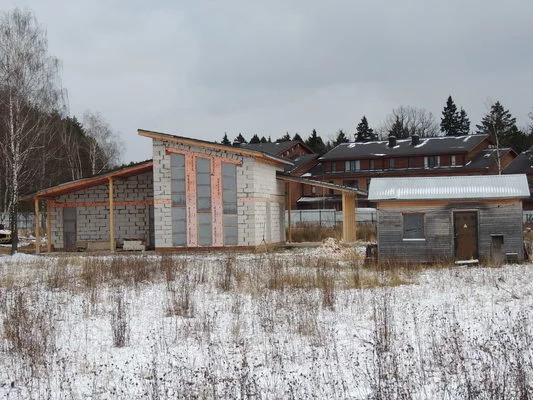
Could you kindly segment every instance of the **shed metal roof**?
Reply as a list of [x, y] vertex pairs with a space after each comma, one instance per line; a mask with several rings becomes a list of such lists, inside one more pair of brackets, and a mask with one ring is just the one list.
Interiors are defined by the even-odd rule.
[[522, 174], [515, 175], [494, 175], [439, 177], [393, 178], [373, 178], [370, 183], [368, 201], [397, 201], [420, 200], [450, 200], [473, 199], [496, 199], [525, 198], [530, 196], [526, 175]]

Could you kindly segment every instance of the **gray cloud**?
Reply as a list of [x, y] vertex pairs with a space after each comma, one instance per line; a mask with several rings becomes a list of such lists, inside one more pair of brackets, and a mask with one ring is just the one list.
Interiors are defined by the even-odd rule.
[[[499, 99], [525, 125], [532, 106], [533, 80], [530, 72], [533, 59], [532, 2], [512, 0], [505, 3], [493, 1], [349, 1], [189, 2], [95, 1], [82, 4], [54, 1], [45, 3], [29, 0], [23, 6], [33, 9], [41, 23], [47, 26], [51, 53], [63, 61], [64, 84], [69, 93], [71, 111], [78, 116], [86, 109], [99, 110], [121, 134], [127, 144], [126, 161], [151, 157], [148, 141], [136, 136], [136, 128], [140, 127], [218, 141], [226, 130], [231, 137], [240, 132], [278, 137], [286, 131], [308, 134], [314, 127], [325, 136], [332, 136], [340, 127], [352, 133], [361, 115], [366, 114], [371, 124], [378, 125], [395, 106], [406, 104], [426, 108], [438, 116], [449, 93], [466, 109], [474, 124], [486, 113], [487, 101]], [[7, 7], [21, 6], [20, 1], [8, 1]]]

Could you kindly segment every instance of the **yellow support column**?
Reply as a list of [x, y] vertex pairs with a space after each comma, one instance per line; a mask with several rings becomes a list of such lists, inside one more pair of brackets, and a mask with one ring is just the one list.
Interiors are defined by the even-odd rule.
[[35, 252], [36, 254], [40, 254], [40, 229], [39, 208], [39, 200], [36, 196], [34, 199], [35, 220]]
[[291, 219], [291, 182], [287, 182], [286, 184], [287, 194], [287, 200], [288, 220], [288, 235], [287, 240], [289, 243], [292, 242], [292, 238]]
[[115, 236], [114, 213], [114, 208], [113, 179], [111, 176], [109, 179], [109, 233], [110, 247], [110, 251], [113, 252], [115, 251]]
[[49, 254], [52, 250], [51, 231], [51, 201], [49, 200], [48, 199], [46, 203], [47, 207], [46, 224], [47, 244], [47, 251]]
[[355, 217], [356, 219], [355, 208], [355, 194], [344, 192], [342, 194], [343, 224], [343, 240], [346, 242], [354, 242], [356, 239], [356, 224]]

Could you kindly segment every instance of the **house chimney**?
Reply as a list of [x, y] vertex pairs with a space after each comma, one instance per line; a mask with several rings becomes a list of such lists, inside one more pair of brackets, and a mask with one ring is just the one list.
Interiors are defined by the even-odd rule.
[[420, 143], [420, 138], [417, 134], [413, 134], [411, 138], [412, 140], [411, 145], [414, 146], [419, 145]]
[[395, 147], [396, 145], [396, 137], [394, 135], [390, 135], [392, 136], [389, 136], [389, 142], [388, 146], [391, 148]]
[[240, 147], [240, 143], [241, 144], [237, 138], [235, 138], [232, 144], [233, 147]]

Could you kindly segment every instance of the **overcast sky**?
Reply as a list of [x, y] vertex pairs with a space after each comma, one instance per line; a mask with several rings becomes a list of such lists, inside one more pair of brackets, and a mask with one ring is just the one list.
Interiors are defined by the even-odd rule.
[[232, 140], [240, 131], [248, 138], [255, 133], [278, 138], [288, 131], [292, 135], [297, 132], [306, 137], [314, 127], [324, 138], [333, 137], [340, 127], [351, 135], [362, 116], [366, 115], [372, 127], [379, 126], [394, 107], [408, 105], [426, 108], [439, 118], [447, 96], [451, 94], [458, 106], [463, 106], [470, 116], [473, 129], [493, 101], [499, 100], [517, 117], [519, 126], [526, 126], [533, 104], [533, 0], [366, 1], [174, 1], [106, 0], [78, 1], [3, 0], [3, 10], [18, 7], [31, 9], [47, 30], [50, 53], [62, 61], [63, 84], [68, 92], [70, 113], [80, 117], [86, 109], [100, 112], [121, 136], [126, 145], [123, 162], [151, 159], [150, 140], [137, 136], [136, 129], [141, 128], [209, 140], [221, 140], [225, 131]]

